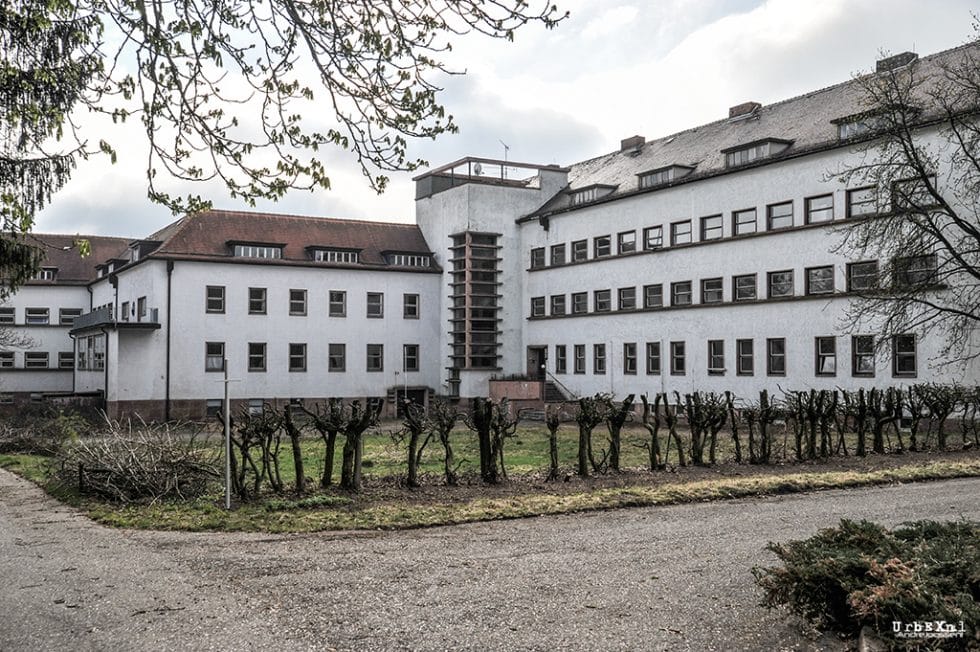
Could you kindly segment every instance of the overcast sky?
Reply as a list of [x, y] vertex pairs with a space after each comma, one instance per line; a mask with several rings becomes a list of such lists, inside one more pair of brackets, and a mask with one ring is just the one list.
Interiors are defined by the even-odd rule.
[[[572, 15], [553, 31], [532, 27], [518, 32], [513, 44], [473, 34], [456, 42], [449, 65], [468, 74], [445, 80], [442, 101], [460, 126], [460, 133], [413, 146], [412, 152], [435, 167], [465, 156], [503, 157], [502, 141], [510, 147], [508, 159], [530, 163], [566, 165], [618, 149], [620, 139], [639, 133], [650, 139], [725, 117], [729, 107], [750, 100], [767, 104], [836, 83], [872, 69], [881, 51], [896, 53], [911, 50], [924, 55], [959, 45], [973, 37], [972, 3], [965, 0], [657, 0], [555, 0]], [[35, 231], [144, 237], [175, 219], [167, 210], [148, 203], [138, 132], [98, 134], [120, 148], [120, 160], [113, 166], [103, 157], [81, 163], [68, 185], [38, 217]], [[296, 192], [278, 203], [262, 203], [258, 209], [307, 215], [405, 222], [414, 221], [412, 173], [395, 174], [387, 192], [379, 197], [368, 186], [351, 157], [340, 151], [325, 153], [332, 184], [331, 191]], [[182, 191], [204, 193], [216, 208], [245, 209], [243, 204], [209, 188], [184, 187]]]

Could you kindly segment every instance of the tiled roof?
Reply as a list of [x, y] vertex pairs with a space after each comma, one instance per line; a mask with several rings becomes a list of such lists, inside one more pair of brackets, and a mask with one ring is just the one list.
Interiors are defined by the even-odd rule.
[[[111, 258], [119, 256], [125, 252], [130, 240], [125, 238], [82, 235], [40, 234], [34, 233], [31, 237], [36, 240], [44, 254], [44, 261], [41, 267], [53, 267], [58, 269], [56, 281], [29, 281], [30, 285], [40, 285], [86, 283], [97, 278], [96, 266]], [[74, 243], [80, 239], [88, 240], [91, 248], [91, 254], [83, 259]]]
[[248, 262], [286, 264], [293, 262], [311, 263], [308, 248], [360, 250], [358, 266], [385, 265], [383, 252], [397, 252], [427, 255], [431, 253], [417, 225], [286, 215], [254, 212], [211, 210], [189, 215], [148, 237], [147, 240], [163, 241], [150, 257], [226, 260], [232, 256], [228, 242], [283, 245], [283, 259], [248, 259]]
[[[793, 141], [787, 149], [767, 160], [774, 160], [839, 144], [837, 126], [831, 121], [866, 112], [859, 80], [849, 81], [759, 108], [749, 117], [728, 118], [650, 141], [637, 150], [617, 151], [575, 164], [570, 167], [568, 189], [548, 201], [528, 218], [563, 210], [570, 207], [570, 193], [598, 183], [618, 187], [614, 192], [603, 197], [602, 201], [639, 192], [637, 174], [673, 165], [692, 166], [695, 172], [683, 178], [684, 182], [715, 175], [726, 171], [724, 150], [768, 139], [781, 139]], [[977, 44], [969, 44], [918, 59], [914, 64], [916, 78], [922, 80], [937, 80], [938, 65], [954, 57], [977, 56]], [[927, 81], [916, 90], [923, 97], [930, 91], [931, 84]]]

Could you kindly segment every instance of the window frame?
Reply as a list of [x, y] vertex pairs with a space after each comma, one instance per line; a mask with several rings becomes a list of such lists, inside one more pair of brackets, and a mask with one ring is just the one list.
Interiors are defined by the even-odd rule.
[[636, 230], [630, 230], [617, 233], [617, 251], [618, 255], [634, 253], [637, 251], [637, 237]]
[[546, 267], [546, 251], [545, 247], [536, 247], [531, 249], [530, 254], [530, 263], [529, 268], [532, 270], [540, 269]]
[[403, 345], [403, 360], [402, 371], [405, 373], [416, 373], [420, 371], [420, 344], [407, 343]]
[[253, 315], [263, 315], [267, 314], [267, 301], [268, 297], [267, 288], [263, 287], [249, 287], [247, 295], [248, 299], [248, 314]]
[[[226, 311], [226, 286], [208, 285], [205, 292], [205, 300], [206, 314], [224, 314]], [[216, 296], [212, 296], [212, 291], [216, 291]]]
[[[289, 291], [289, 316], [306, 316], [308, 308], [308, 293], [306, 289], [294, 289], [292, 287]], [[296, 293], [300, 293], [298, 299]]]
[[0, 325], [14, 325], [16, 322], [16, 308], [12, 306], [4, 306], [0, 308]]
[[[787, 375], [787, 361], [786, 338], [766, 338], [766, 375], [772, 377], [783, 377]], [[782, 346], [782, 352], [774, 352], [775, 345]], [[777, 370], [777, 360], [781, 361], [781, 370]]]
[[[880, 277], [879, 260], [867, 260], [847, 263], [846, 270], [846, 286], [848, 292], [860, 292], [864, 291], [875, 290], [879, 287]], [[855, 274], [855, 270], [862, 266], [869, 266], [874, 268], [874, 274]], [[854, 283], [855, 279], [863, 279], [865, 278], [872, 278], [871, 282], [865, 286], [858, 286]]]
[[[384, 319], [384, 292], [366, 292], [366, 318], [371, 319]], [[374, 309], [375, 314], [372, 314], [372, 309]]]
[[[693, 305], [693, 288], [692, 281], [688, 280], [686, 281], [680, 281], [672, 282], [670, 290], [671, 290], [671, 307], [680, 306], [688, 306]], [[687, 301], [685, 302], [678, 301], [678, 297], [687, 296]], [[682, 289], [682, 286], [686, 286], [686, 291]]]
[[[267, 347], [267, 342], [249, 342], [247, 345], [247, 372], [266, 372], [268, 364]], [[253, 347], [261, 347], [261, 350], [253, 350]], [[261, 365], [252, 363], [261, 360]]]
[[70, 370], [74, 369], [75, 363], [75, 355], [73, 351], [58, 351], [58, 361], [57, 368], [61, 370]]
[[[670, 223], [670, 240], [671, 246], [681, 246], [693, 243], [693, 233], [691, 219], [686, 220], [682, 220]], [[679, 227], [686, 226], [686, 231], [681, 231]], [[686, 241], [682, 239], [686, 237]]]
[[670, 376], [686, 376], [686, 341], [670, 341]]
[[[328, 317], [346, 317], [347, 313], [347, 304], [346, 300], [347, 296], [347, 292], [343, 290], [328, 290]], [[339, 302], [335, 297], [334, 295], [339, 295]], [[339, 304], [339, 311], [334, 310]]]
[[403, 319], [411, 319], [415, 320], [420, 319], [420, 295], [417, 293], [403, 293]]
[[[735, 340], [736, 368], [736, 376], [754, 376], [754, 339], [750, 338], [741, 338]], [[744, 350], [747, 344], [748, 350]]]
[[[648, 284], [643, 286], [643, 305], [644, 309], [656, 309], [663, 308], [663, 283], [656, 283], [654, 284]], [[655, 297], [659, 297], [658, 301], [654, 302], [651, 300]]]
[[586, 374], [585, 344], [575, 344], [573, 347], [573, 374]]
[[571, 248], [572, 262], [583, 262], [588, 260], [588, 240], [586, 239], [571, 241]]
[[549, 296], [549, 304], [550, 314], [553, 316], [566, 316], [566, 294], [559, 294]]
[[50, 325], [50, 309], [46, 307], [27, 307], [24, 311], [24, 325], [31, 326]]
[[[59, 308], [59, 325], [66, 326], [72, 326], [75, 318], [76, 318], [82, 314], [82, 309], [76, 308]], [[66, 317], [70, 317], [71, 318], [66, 321]]]
[[[816, 377], [836, 377], [837, 373], [837, 349], [835, 336], [816, 336], [814, 339], [814, 349], [815, 363], [814, 372]], [[832, 361], [832, 370], [828, 371], [824, 370], [824, 362], [828, 360]], [[828, 342], [830, 345], [830, 351], [822, 349], [822, 345], [826, 345]]]
[[[711, 277], [713, 278], [701, 279], [700, 284], [701, 298], [700, 304], [718, 304], [724, 302], [724, 281], [723, 277]], [[707, 288], [708, 284], [717, 284], [717, 288]], [[718, 297], [709, 300], [709, 297], [714, 297]]]
[[[892, 363], [892, 378], [913, 378], [917, 377], [918, 362], [917, 339], [914, 334], [896, 334], [891, 337]], [[912, 371], [900, 371], [901, 359], [911, 357], [912, 365]], [[911, 351], [899, 351], [899, 345], [900, 339], [908, 338], [911, 343]]]
[[[804, 199], [804, 224], [820, 224], [834, 221], [835, 217], [835, 198], [833, 193], [827, 193], [825, 194], [811, 196]], [[814, 208], [814, 203], [820, 200], [827, 200], [829, 197], [830, 205], [821, 207]], [[814, 214], [821, 214], [827, 211], [829, 210], [829, 218], [823, 219], [813, 219]]]
[[[767, 232], [789, 229], [795, 227], [795, 209], [793, 200], [789, 200], [766, 205], [766, 220]], [[779, 215], [774, 214], [774, 210], [778, 208], [789, 206], [789, 212], [787, 216], [783, 214]], [[789, 220], [789, 224], [780, 226], [774, 226], [777, 220], [785, 220], [787, 217]]]
[[663, 225], [657, 225], [655, 226], [645, 227], [643, 230], [643, 245], [644, 251], [651, 251], [663, 248]]
[[[795, 296], [795, 285], [794, 270], [780, 270], [767, 272], [767, 300], [790, 298]], [[785, 275], [789, 274], [789, 281], [788, 285], [789, 289], [788, 293], [784, 294], [780, 294], [774, 293], [774, 289], [775, 285], [774, 281], [778, 275]]]
[[48, 351], [25, 351], [23, 356], [24, 364], [24, 369], [50, 369], [50, 356]]
[[724, 239], [724, 218], [723, 214], [718, 214], [700, 217], [699, 240], [703, 242]]
[[562, 344], [563, 345], [555, 345], [555, 375], [561, 374], [562, 375], [567, 374], [567, 346]]
[[711, 376], [724, 376], [726, 371], [725, 366], [724, 340], [715, 339], [707, 341], [708, 355], [707, 375]]
[[659, 342], [647, 342], [645, 348], [645, 363], [647, 375], [662, 375], [661, 343]]
[[550, 266], [557, 266], [566, 264], [566, 246], [564, 242], [559, 244], [551, 245], [550, 250]]
[[[384, 347], [383, 343], [368, 343], [366, 346], [366, 371], [370, 373], [378, 373], [384, 371]], [[371, 365], [373, 360], [376, 366]]]
[[530, 314], [531, 317], [542, 317], [546, 316], [545, 309], [546, 311], [545, 297], [543, 296], [531, 297]]
[[307, 372], [307, 343], [294, 343], [292, 342], [288, 344], [288, 363], [287, 367], [289, 372]]
[[612, 308], [611, 295], [611, 289], [602, 289], [593, 291], [593, 312], [597, 313], [604, 312], [611, 312]]
[[[222, 372], [224, 371], [225, 350], [226, 342], [205, 341], [205, 373]], [[212, 364], [216, 358], [219, 364], [215, 366]], [[212, 347], [215, 347], [218, 352], [212, 352]]]
[[[342, 373], [346, 372], [346, 343], [328, 343], [327, 373]], [[334, 362], [339, 360], [338, 366], [334, 368]]]
[[636, 301], [636, 286], [617, 288], [617, 310], [622, 311], [628, 311], [635, 310], [637, 306]]
[[[874, 378], [876, 374], [876, 347], [874, 335], [851, 335], [851, 374], [854, 377], [865, 378]], [[870, 370], [862, 370], [862, 360], [870, 360]], [[865, 349], [864, 343], [870, 344], [870, 350]], [[860, 341], [863, 346], [858, 346]]]
[[[757, 286], [758, 280], [756, 272], [750, 274], [734, 275], [732, 278], [732, 292], [733, 302], [741, 302], [754, 301], [758, 300], [758, 290]], [[739, 286], [739, 280], [751, 279], [751, 296], [741, 296], [740, 291], [746, 288]]]
[[[877, 187], [873, 186], [864, 186], [845, 190], [845, 218], [851, 218], [873, 216], [878, 214], [877, 203]], [[856, 201], [855, 198], [859, 197], [859, 193], [870, 192], [870, 198]], [[859, 207], [859, 210], [855, 211], [855, 207]], [[871, 207], [866, 210], [863, 207]]]
[[[758, 207], [751, 207], [732, 211], [732, 233], [733, 237], [749, 235], [754, 234], [758, 232]], [[738, 217], [751, 213], [751, 222], [741, 222]], [[743, 231], [742, 228], [751, 223], [751, 231]]]
[[637, 375], [637, 344], [634, 342], [623, 342], [623, 375]]
[[605, 343], [595, 343], [593, 346], [593, 375], [606, 375], [607, 370], [606, 363], [606, 347]]
[[[805, 268], [804, 285], [805, 296], [833, 295], [836, 290], [836, 285], [835, 270], [833, 265], [825, 265]], [[814, 289], [815, 282], [811, 275], [818, 272], [829, 272], [829, 279], [830, 285], [829, 289], [818, 291]], [[825, 281], [828, 279], [817, 279], [817, 281]]]
[[612, 255], [611, 235], [605, 235], [595, 236], [593, 239], [593, 259], [596, 259], [608, 257]]
[[588, 292], [571, 293], [572, 314], [578, 315], [579, 314], [588, 314]]

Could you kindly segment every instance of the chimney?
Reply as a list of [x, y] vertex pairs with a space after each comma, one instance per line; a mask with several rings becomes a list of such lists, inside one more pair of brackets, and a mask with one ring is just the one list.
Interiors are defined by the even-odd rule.
[[645, 137], [638, 135], [634, 135], [634, 136], [621, 140], [621, 152], [624, 152], [628, 150], [639, 150], [645, 143]]
[[750, 101], [734, 106], [729, 109], [729, 119], [750, 115], [762, 106], [760, 103]]
[[880, 73], [882, 72], [894, 70], [909, 64], [918, 59], [918, 55], [913, 52], [905, 52], [876, 61], [876, 72]]

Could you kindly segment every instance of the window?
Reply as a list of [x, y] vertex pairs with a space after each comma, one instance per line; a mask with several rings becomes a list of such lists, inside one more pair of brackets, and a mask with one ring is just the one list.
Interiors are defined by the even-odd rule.
[[574, 374], [585, 374], [585, 345], [574, 345]]
[[57, 273], [57, 268], [42, 268], [33, 276], [34, 280], [49, 281], [55, 280]]
[[552, 266], [563, 265], [566, 261], [566, 244], [558, 244], [556, 245], [552, 245], [550, 251], [550, 263]]
[[282, 258], [282, 249], [280, 246], [264, 245], [248, 245], [240, 244], [234, 246], [234, 257], [262, 258], [277, 259]]
[[786, 149], [790, 144], [790, 142], [776, 139], [770, 139], [762, 142], [758, 142], [748, 145], [744, 145], [734, 149], [721, 150], [726, 154], [726, 167], [735, 167], [777, 154]]
[[206, 286], [206, 313], [225, 313], [225, 286]]
[[129, 301], [125, 301], [121, 303], [119, 318], [122, 321], [126, 322], [130, 321], [130, 313], [131, 305]]
[[328, 372], [344, 372], [346, 367], [346, 345], [342, 343], [330, 343], [328, 346]]
[[767, 374], [771, 376], [782, 376], [786, 374], [786, 351], [784, 338], [769, 338], [767, 341]]
[[403, 347], [403, 372], [419, 372], [419, 344], [405, 344]]
[[781, 229], [792, 227], [794, 222], [793, 215], [793, 203], [791, 201], [767, 206], [767, 229], [771, 231]]
[[661, 357], [660, 342], [648, 342], [646, 345], [646, 373], [650, 375], [659, 375], [661, 372]]
[[346, 291], [329, 291], [329, 306], [328, 310], [331, 317], [346, 317]]
[[805, 199], [805, 223], [810, 224], [833, 221], [834, 217], [834, 198], [832, 194], [829, 194]]
[[671, 306], [678, 306], [691, 305], [692, 301], [692, 285], [691, 281], [685, 281], [683, 282], [675, 282], [671, 284]]
[[749, 274], [747, 275], [741, 275], [733, 277], [733, 295], [734, 301], [744, 301], [755, 300], [757, 297], [756, 274]]
[[15, 355], [13, 351], [0, 351], [0, 368], [13, 368], [15, 363], [14, 356]]
[[755, 208], [751, 208], [732, 212], [733, 230], [733, 235], [739, 236], [757, 232], [757, 212]]
[[878, 265], [877, 261], [865, 261], [863, 262], [851, 263], [847, 265], [847, 290], [853, 292], [859, 292], [865, 290], [870, 290], [876, 288], [878, 283]]
[[368, 372], [379, 372], [383, 371], [383, 344], [367, 344], [367, 363], [366, 367]]
[[580, 262], [588, 259], [588, 244], [586, 240], [572, 241], [572, 262]]
[[137, 321], [142, 322], [147, 316], [147, 298], [144, 296], [137, 299]]
[[403, 294], [403, 319], [418, 319], [420, 314], [420, 299], [418, 294], [407, 294]]
[[588, 312], [588, 300], [586, 292], [572, 293], [572, 314], [583, 314]]
[[594, 187], [589, 188], [571, 193], [570, 200], [571, 205], [577, 205], [589, 202], [595, 200], [597, 197], [597, 188]]
[[[388, 254], [386, 257], [388, 264], [397, 266], [418, 267], [430, 267], [430, 258], [428, 255], [406, 254]], [[356, 258], [355, 260], [350, 262], [357, 262]]]
[[629, 375], [635, 375], [637, 372], [637, 352], [636, 343], [624, 343], [623, 348], [623, 373]]
[[369, 318], [383, 318], [384, 306], [383, 307], [384, 297], [383, 293], [367, 292], [367, 309], [366, 316]]
[[618, 253], [621, 254], [636, 252], [636, 231], [629, 231], [627, 232], [618, 233]]
[[290, 289], [289, 294], [289, 314], [302, 316], [307, 314], [307, 290], [303, 289]]
[[63, 352], [58, 353], [58, 365], [59, 369], [74, 369], [74, 355], [72, 351]]
[[81, 315], [82, 311], [81, 309], [75, 309], [63, 308], [59, 310], [59, 323], [62, 325], [72, 326], [75, 318]]
[[851, 218], [866, 215], [871, 215], [877, 213], [875, 187], [865, 187], [846, 191], [846, 217]]
[[691, 221], [687, 220], [685, 221], [677, 222], [671, 224], [671, 244], [673, 245], [688, 244], [692, 242]]
[[608, 290], [598, 290], [594, 291], [593, 308], [594, 312], [606, 312], [611, 310], [611, 291], [607, 289]]
[[248, 371], [253, 372], [266, 371], [266, 343], [248, 343]]
[[724, 354], [724, 340], [708, 340], [708, 375], [724, 375], [725, 371]]
[[700, 240], [705, 241], [723, 238], [723, 215], [712, 216], [702, 217], [700, 221]]
[[916, 348], [915, 336], [910, 334], [894, 335], [892, 339], [893, 377], [912, 377], [916, 376], [917, 369]]
[[870, 335], [856, 335], [851, 337], [852, 365], [852, 375], [858, 377], [873, 377], [875, 374], [875, 351], [874, 336]]
[[768, 272], [768, 298], [772, 299], [776, 298], [789, 297], [794, 296], [794, 288], [793, 273], [791, 269], [786, 271]]
[[307, 343], [289, 343], [289, 355], [288, 368], [290, 372], [305, 372], [307, 367]]
[[249, 302], [248, 303], [249, 308], [248, 309], [249, 314], [266, 314], [266, 299], [267, 293], [266, 288], [249, 288], [248, 293]]
[[752, 339], [738, 339], [736, 342], [736, 371], [737, 375], [746, 376], [751, 376], [754, 372], [754, 344]]
[[566, 298], [564, 294], [560, 295], [552, 295], [550, 298], [550, 314], [553, 316], [561, 316], [566, 314]]
[[936, 175], [929, 175], [928, 180], [917, 178], [898, 180], [892, 183], [892, 206], [895, 211], [911, 212], [919, 212], [926, 211], [936, 206], [937, 202], [929, 188], [936, 189]]
[[223, 407], [223, 399], [206, 399], [206, 417], [216, 417], [220, 414]]
[[565, 345], [555, 345], [555, 374], [567, 374], [567, 350]]
[[896, 258], [893, 263], [894, 283], [896, 287], [904, 288], [920, 285], [927, 285], [936, 282], [937, 266], [937, 258], [935, 254]]
[[836, 337], [815, 337], [815, 375], [820, 376], [836, 376]]
[[644, 228], [643, 233], [643, 240], [644, 250], [651, 250], [661, 248], [663, 243], [663, 226], [654, 226], [650, 227]]
[[25, 315], [25, 323], [29, 325], [45, 325], [49, 324], [49, 308], [26, 308]]
[[611, 255], [611, 237], [607, 235], [595, 237], [593, 243], [593, 253], [594, 259]]
[[810, 268], [806, 269], [805, 288], [806, 295], [832, 294], [834, 291], [834, 269], [831, 265], [822, 267]]
[[864, 135], [880, 129], [886, 128], [886, 122], [883, 116], [879, 115], [867, 115], [862, 118], [853, 117], [837, 121], [839, 140], [845, 140]]
[[531, 317], [541, 317], [545, 315], [545, 297], [541, 296], [542, 297], [533, 297], [531, 300]]
[[701, 303], [719, 303], [723, 301], [723, 278], [713, 278], [711, 279], [703, 279], [701, 282]]
[[596, 375], [604, 375], [606, 372], [606, 349], [605, 344], [595, 344], [593, 348], [594, 355], [593, 366], [593, 373]]
[[618, 310], [632, 310], [636, 308], [636, 287], [618, 288]]
[[670, 353], [671, 375], [685, 375], [686, 371], [686, 365], [685, 342], [675, 342], [670, 342]]
[[15, 308], [11, 307], [0, 307], [0, 324], [15, 324]]
[[541, 247], [531, 249], [530, 266], [531, 269], [537, 269], [545, 266], [545, 248]]
[[225, 342], [205, 342], [205, 372], [220, 372], [224, 370], [225, 346]]
[[660, 308], [663, 304], [663, 289], [662, 284], [653, 284], [644, 286], [643, 290], [644, 302], [644, 308]]
[[48, 360], [49, 356], [48, 352], [27, 351], [24, 355], [24, 364], [25, 368], [49, 368]]
[[[359, 252], [355, 250], [344, 250], [322, 249], [318, 249], [313, 251], [313, 260], [320, 262], [355, 263], [359, 263]], [[391, 262], [391, 264], [406, 264], [399, 262]], [[426, 261], [425, 266], [429, 265]]]

